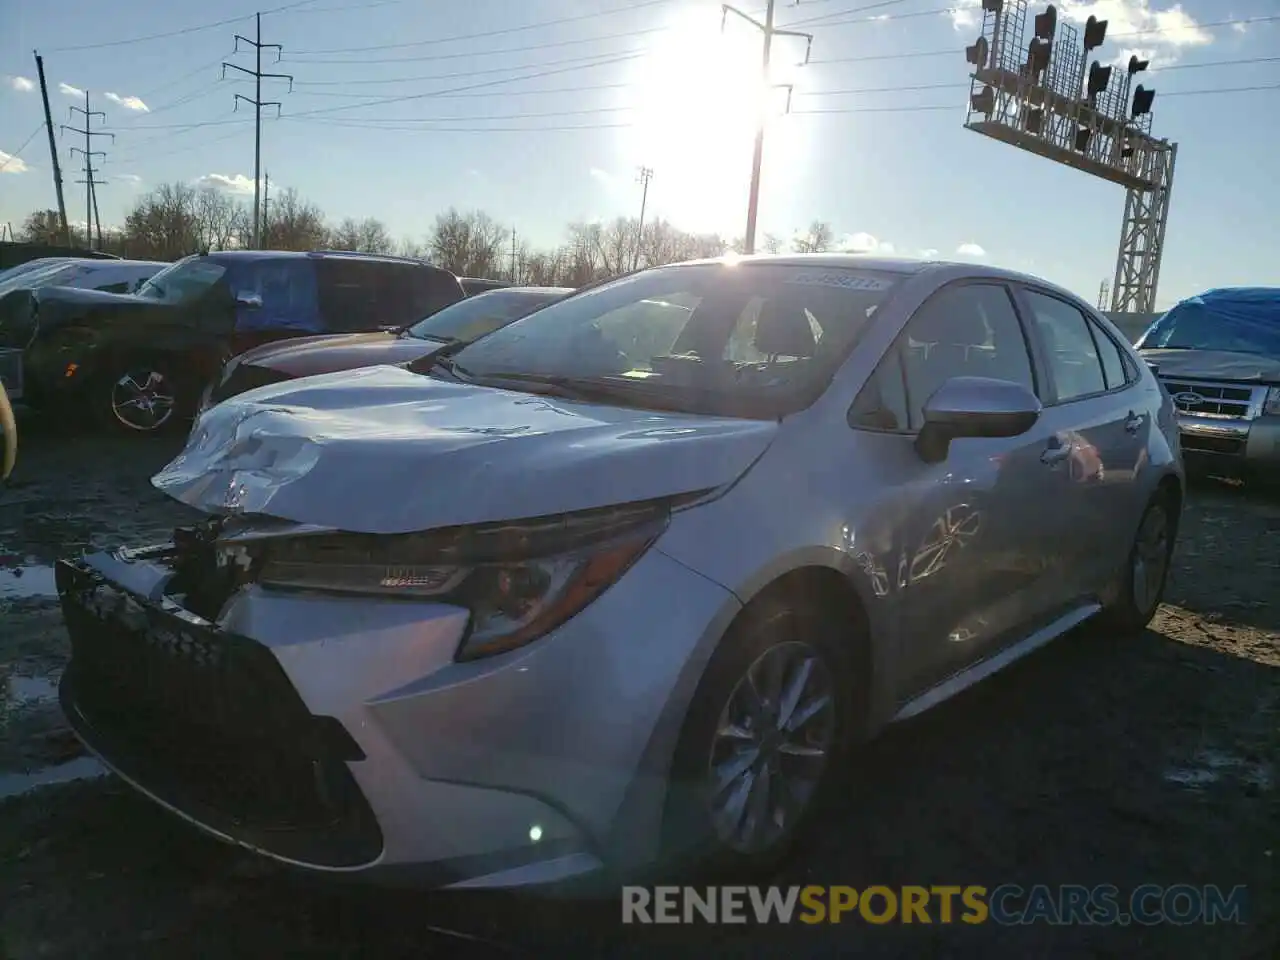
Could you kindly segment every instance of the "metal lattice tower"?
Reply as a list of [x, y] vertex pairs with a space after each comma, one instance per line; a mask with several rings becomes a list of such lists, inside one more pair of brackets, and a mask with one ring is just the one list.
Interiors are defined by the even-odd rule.
[[1155, 300], [1161, 265], [1178, 144], [1168, 144], [1166, 149], [1155, 158], [1154, 185], [1151, 189], [1132, 189], [1127, 190], [1113, 289], [1112, 310], [1118, 312], [1155, 313]]
[[[1057, 22], [1057, 9], [1050, 4], [1030, 30], [1027, 0], [982, 0], [983, 22], [979, 40], [965, 52], [973, 68], [966, 128], [1126, 188], [1126, 204], [1112, 292], [1112, 309], [1121, 312], [1154, 312], [1177, 145], [1151, 136], [1150, 90], [1140, 111], [1137, 93], [1131, 93], [1134, 75], [1148, 67], [1134, 56], [1128, 68], [1105, 65], [1105, 57], [1088, 63], [1105, 36], [1106, 24], [1090, 17], [1083, 36], [1074, 26]], [[1098, 82], [1090, 95], [1089, 80], [1096, 74]], [[1096, 33], [1090, 49], [1084, 48], [1092, 30]]]

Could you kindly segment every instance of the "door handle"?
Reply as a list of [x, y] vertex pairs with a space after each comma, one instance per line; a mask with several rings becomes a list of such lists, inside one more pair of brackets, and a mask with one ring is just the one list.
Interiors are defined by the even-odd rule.
[[1130, 411], [1124, 423], [1125, 430], [1130, 433], [1136, 433], [1144, 423], [1146, 419], [1145, 415], [1138, 414], [1132, 411]]
[[1043, 464], [1050, 466], [1055, 466], [1071, 457], [1072, 449], [1071, 444], [1065, 444], [1056, 438], [1050, 441], [1048, 446], [1042, 453], [1040, 459]]

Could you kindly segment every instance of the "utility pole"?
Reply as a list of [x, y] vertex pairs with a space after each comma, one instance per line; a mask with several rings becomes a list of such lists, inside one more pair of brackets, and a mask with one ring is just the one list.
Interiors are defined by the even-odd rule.
[[[808, 64], [810, 59], [813, 36], [806, 33], [777, 29], [774, 24], [775, 0], [768, 0], [765, 23], [761, 22], [732, 6], [727, 4], [722, 5], [722, 32], [728, 15], [732, 13], [753, 25], [763, 33], [762, 79], [767, 89], [785, 88], [788, 92], [786, 111], [790, 110], [792, 84], [770, 84], [770, 72], [772, 44], [774, 36], [788, 36], [806, 39], [806, 54], [802, 65]], [[748, 204], [747, 223], [744, 241], [744, 251], [748, 254], [754, 253], [765, 130], [768, 113], [768, 103], [761, 104], [753, 152], [751, 183]]]
[[269, 232], [268, 207], [269, 199], [269, 171], [264, 171], [263, 195], [262, 206], [262, 216], [261, 223], [264, 240], [269, 240], [268, 236]]
[[1107, 280], [1103, 279], [1100, 284], [1097, 306], [1100, 311], [1105, 311], [1109, 292], [1109, 284]]
[[515, 229], [513, 228], [511, 236], [511, 258], [510, 273], [511, 283], [515, 285], [517, 278], [516, 272], [517, 250], [517, 234]]
[[280, 44], [264, 44], [261, 40], [261, 12], [256, 17], [256, 39], [252, 40], [237, 34], [233, 54], [238, 51], [238, 44], [242, 41], [255, 49], [255, 69], [251, 70], [224, 61], [222, 75], [225, 79], [227, 69], [231, 68], [254, 78], [255, 82], [255, 96], [251, 99], [240, 94], [235, 95], [235, 105], [242, 101], [255, 106], [255, 141], [253, 227], [253, 247], [260, 250], [261, 230], [261, 201], [260, 197], [261, 175], [261, 111], [263, 106], [276, 106], [279, 113], [282, 104], [277, 101], [261, 101], [261, 87], [263, 78], [289, 80], [289, 91], [293, 90], [293, 79], [292, 75], [267, 73], [262, 72], [262, 49], [267, 48], [276, 49], [278, 63], [283, 49]]
[[[105, 181], [95, 180], [92, 160], [94, 156], [106, 156], [105, 152], [91, 150], [92, 138], [98, 136], [109, 136], [114, 143], [115, 134], [92, 130], [91, 119], [96, 116], [105, 119], [106, 114], [101, 111], [93, 111], [90, 107], [90, 93], [85, 91], [85, 104], [83, 108], [73, 106], [69, 109], [73, 115], [78, 112], [84, 115], [84, 129], [63, 125], [61, 129], [82, 134], [85, 138], [85, 145], [84, 149], [72, 148], [72, 154], [81, 153], [85, 159], [85, 180], [76, 182], [86, 184], [86, 249], [93, 249], [93, 235], [92, 228], [95, 218], [96, 203], [94, 185], [104, 184]], [[101, 246], [101, 232], [99, 224], [99, 250]]]
[[71, 243], [63, 190], [63, 183], [52, 122], [42, 57], [37, 52], [33, 51], [36, 63], [41, 90], [51, 158], [51, 162], [56, 192], [62, 237], [65, 245], [70, 248]]
[[643, 240], [643, 230], [647, 201], [647, 194], [650, 181], [653, 175], [653, 169], [646, 166], [640, 166], [637, 181], [642, 184], [642, 199], [631, 268], [634, 272], [638, 267], [638, 260]]

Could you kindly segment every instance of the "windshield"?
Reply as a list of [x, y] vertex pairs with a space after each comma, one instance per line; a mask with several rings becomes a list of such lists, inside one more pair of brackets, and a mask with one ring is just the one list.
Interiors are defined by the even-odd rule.
[[42, 268], [11, 276], [0, 282], [0, 293], [5, 293], [17, 289], [34, 289], [59, 283], [75, 276], [82, 269], [79, 263], [62, 261]]
[[697, 412], [770, 417], [805, 407], [816, 399], [858, 339], [878, 305], [883, 302], [903, 275], [858, 269], [771, 264], [712, 264], [661, 267], [608, 283], [546, 307], [462, 349], [451, 358], [454, 373], [518, 389], [520, 383], [544, 382], [609, 388], [611, 401]]
[[479, 294], [452, 304], [416, 323], [406, 331], [408, 335], [418, 338], [440, 340], [450, 342], [470, 342], [507, 324], [570, 292], [566, 290], [553, 290], [546, 292], [496, 290]]
[[59, 257], [38, 258], [7, 269], [0, 272], [0, 283], [5, 283], [14, 278], [33, 271], [42, 270], [67, 262], [69, 258]]
[[225, 267], [215, 261], [198, 257], [188, 257], [173, 264], [160, 271], [147, 280], [137, 292], [139, 296], [171, 303], [189, 302], [200, 297], [222, 278], [226, 271]]
[[1137, 344], [1139, 348], [1191, 349], [1236, 352], [1280, 357], [1280, 308], [1260, 309], [1260, 305], [1250, 304], [1245, 309], [1232, 309], [1230, 305], [1214, 305], [1212, 309], [1207, 305], [1193, 300], [1177, 305], [1152, 325]]

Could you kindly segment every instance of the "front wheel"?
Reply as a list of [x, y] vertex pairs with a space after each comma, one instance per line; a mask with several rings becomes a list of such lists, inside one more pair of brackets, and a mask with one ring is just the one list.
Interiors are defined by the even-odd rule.
[[854, 682], [849, 669], [848, 637], [815, 609], [774, 603], [751, 613], [725, 637], [707, 669], [685, 721], [675, 755], [664, 823], [664, 846], [668, 864], [739, 875], [767, 872], [777, 866], [792, 848], [844, 759], [854, 726]]
[[191, 406], [185, 379], [168, 361], [144, 358], [115, 365], [101, 380], [94, 400], [98, 419], [108, 428], [118, 432], [140, 434], [154, 434], [172, 429]]

